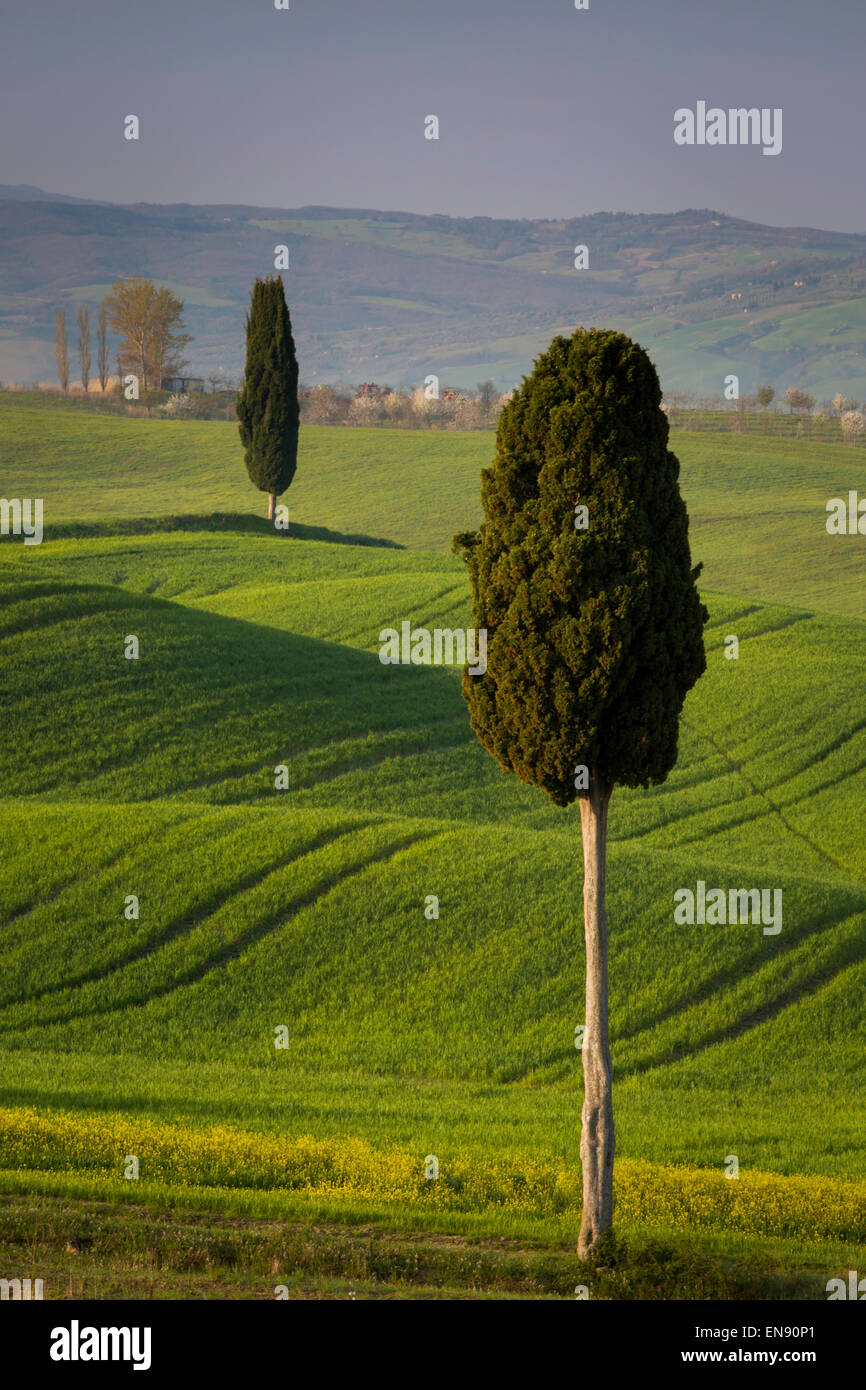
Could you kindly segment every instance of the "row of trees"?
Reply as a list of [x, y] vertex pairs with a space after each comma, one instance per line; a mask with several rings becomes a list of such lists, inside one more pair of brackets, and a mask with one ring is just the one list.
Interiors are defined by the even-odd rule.
[[703, 397], [693, 393], [670, 393], [662, 404], [671, 425], [688, 430], [717, 430], [741, 433], [775, 434], [780, 436], [838, 441], [839, 437], [850, 443], [862, 443], [866, 438], [866, 401], [860, 409], [856, 398], [837, 392], [831, 401], [826, 400], [817, 404], [813, 395], [799, 388], [788, 388], [783, 398], [789, 412], [769, 411], [776, 394], [772, 387], [764, 386], [754, 396], [744, 395], [735, 400], [725, 402], [721, 410], [719, 397]]
[[[87, 393], [91, 376], [91, 334], [88, 305], [82, 305], [77, 312], [78, 335], [77, 346], [80, 363], [80, 377], [83, 389]], [[69, 390], [70, 374], [69, 349], [65, 310], [57, 313], [55, 324], [55, 348], [58, 377], [61, 389], [65, 393]], [[97, 373], [102, 392], [106, 389], [109, 376], [109, 349], [107, 311], [104, 300], [99, 307], [97, 337]]]
[[[666, 393], [663, 407], [668, 413], [678, 410], [719, 410], [720, 396], [705, 396], [692, 392]], [[733, 400], [724, 400], [723, 407], [729, 411], [749, 412], [759, 408], [766, 412], [777, 399], [776, 389], [771, 386], [762, 384], [754, 395], [744, 394]], [[782, 399], [792, 413], [814, 412], [816, 408], [816, 397], [801, 388], [792, 388], [785, 390]], [[858, 401], [853, 397], [837, 392], [830, 402], [825, 401], [817, 405], [817, 411], [829, 419], [833, 413], [839, 416], [858, 409]]]
[[[183, 303], [169, 289], [143, 277], [135, 277], [115, 283], [99, 305], [97, 335], [97, 375], [103, 394], [107, 388], [111, 353], [109, 330], [121, 338], [116, 350], [118, 377], [135, 374], [143, 391], [160, 384], [163, 376], [179, 374], [188, 363], [181, 353], [192, 338], [185, 332], [182, 319]], [[88, 305], [82, 305], [77, 312], [78, 337], [77, 342], [81, 384], [85, 393], [89, 390], [92, 358], [91, 332]], [[65, 310], [59, 310], [55, 324], [55, 345], [58, 379], [63, 393], [69, 390], [70, 374], [69, 345]]]
[[303, 389], [300, 396], [301, 418], [305, 424], [383, 425], [415, 429], [424, 428], [450, 428], [463, 429], [488, 428], [496, 425], [503, 406], [512, 393], [500, 395], [493, 381], [479, 382], [475, 392], [443, 389], [437, 397], [429, 398], [424, 387], [378, 388], [374, 393], [362, 394], [327, 385]]
[[[783, 398], [791, 413], [811, 412], [815, 408], [816, 400], [812, 394], [800, 388], [787, 388]], [[832, 408], [840, 416], [858, 409], [858, 403], [854, 397], [847, 397], [837, 392], [832, 399]], [[756, 403], [764, 409], [768, 409], [777, 396], [772, 386], [760, 386], [756, 394]]]

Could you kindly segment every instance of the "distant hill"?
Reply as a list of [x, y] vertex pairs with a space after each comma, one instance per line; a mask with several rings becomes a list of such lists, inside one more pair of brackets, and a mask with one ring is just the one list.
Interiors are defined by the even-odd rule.
[[0, 200], [38, 201], [69, 204], [104, 203], [100, 200], [84, 199], [63, 194], [48, 192], [35, 185], [27, 184], [0, 184]]
[[[417, 382], [432, 371], [445, 384], [470, 386], [491, 375], [503, 390], [518, 381], [553, 335], [582, 324], [615, 326], [637, 337], [656, 360], [665, 390], [720, 393], [725, 374], [737, 373], [744, 393], [762, 384], [805, 386], [822, 399], [838, 391], [866, 397], [866, 236], [799, 228], [772, 228], [704, 209], [664, 214], [601, 213], [565, 221], [463, 218], [361, 209], [115, 204], [69, 198], [26, 185], [0, 185], [0, 379], [23, 382], [54, 375], [53, 326], [57, 309], [96, 304], [110, 282], [138, 273], [171, 285], [185, 302], [193, 370], [239, 374], [243, 363], [244, 315], [253, 278], [273, 270], [275, 245], [289, 246], [291, 268], [284, 273], [305, 381]], [[588, 269], [574, 269], [575, 246], [588, 247]]]

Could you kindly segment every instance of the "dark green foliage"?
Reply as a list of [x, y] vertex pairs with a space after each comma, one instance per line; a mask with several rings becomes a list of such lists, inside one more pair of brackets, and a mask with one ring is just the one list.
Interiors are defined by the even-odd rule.
[[299, 423], [298, 370], [289, 312], [285, 299], [282, 280], [276, 276], [255, 281], [246, 322], [247, 353], [244, 381], [238, 396], [236, 407], [247, 469], [252, 482], [262, 491], [279, 495], [290, 485], [296, 471]]
[[[701, 567], [691, 568], [687, 513], [678, 486], [679, 462], [667, 448], [668, 430], [656, 371], [644, 350], [623, 335], [604, 330], [577, 331], [570, 340], [557, 337], [501, 414], [495, 462], [482, 475], [483, 522], [479, 533], [455, 536], [454, 548], [465, 553], [472, 585], [475, 625], [488, 631], [487, 674], [462, 678], [472, 726], [483, 744], [505, 769], [542, 788], [557, 805], [575, 799], [575, 766], [586, 765], [608, 782], [636, 786], [663, 782], [677, 759], [678, 720], [686, 694], [706, 668], [701, 628], [708, 618], [694, 583]], [[589, 508], [588, 530], [575, 530], [575, 505]]]

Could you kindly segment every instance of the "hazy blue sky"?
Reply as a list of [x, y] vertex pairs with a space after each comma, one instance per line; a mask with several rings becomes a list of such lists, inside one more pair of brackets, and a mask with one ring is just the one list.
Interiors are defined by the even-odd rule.
[[[315, 203], [468, 215], [559, 217], [603, 210], [657, 211], [706, 206], [758, 221], [866, 232], [863, 165], [866, 52], [866, 0], [590, 0], [589, 11], [575, 11], [574, 0], [292, 0], [289, 12], [276, 12], [273, 0], [76, 0], [1, 0], [0, 19], [1, 183], [36, 183], [53, 191], [125, 202], [229, 202], [289, 206]], [[757, 147], [678, 147], [673, 142], [674, 110], [701, 101], [716, 105], [783, 108], [783, 152], [770, 158]], [[139, 143], [123, 140], [123, 117], [134, 112], [142, 123]], [[424, 118], [433, 113], [441, 122], [439, 142], [424, 140]]]

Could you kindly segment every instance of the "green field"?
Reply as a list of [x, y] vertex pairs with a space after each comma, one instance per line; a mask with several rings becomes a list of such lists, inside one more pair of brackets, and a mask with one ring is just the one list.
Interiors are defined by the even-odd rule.
[[[44, 498], [46, 539], [41, 546], [0, 543], [2, 742], [0, 1000], [0, 1190], [22, 1201], [96, 1200], [204, 1208], [232, 1219], [377, 1223], [381, 1230], [447, 1232], [482, 1243], [504, 1236], [572, 1256], [579, 1217], [580, 1058], [573, 1041], [583, 1010], [582, 866], [578, 810], [563, 811], [498, 769], [473, 737], [455, 669], [382, 666], [376, 653], [382, 627], [470, 625], [468, 584], [449, 537], [479, 520], [479, 471], [491, 458], [492, 435], [306, 428], [289, 502], [295, 536], [278, 536], [254, 518], [265, 500], [248, 486], [234, 425], [95, 417], [14, 403], [2, 406], [0, 492]], [[866, 1010], [866, 744], [863, 538], [826, 535], [825, 501], [864, 485], [860, 450], [788, 440], [676, 434], [695, 559], [704, 561], [708, 671], [686, 701], [678, 766], [663, 788], [614, 792], [610, 823], [611, 1018], [622, 1229], [629, 1238], [699, 1239], [701, 1261], [736, 1255], [767, 1296], [820, 1296], [826, 1279], [866, 1254]], [[672, 894], [701, 880], [709, 886], [781, 888], [785, 915], [778, 936], [753, 926], [675, 926]], [[560, 1296], [552, 1274], [534, 1279], [529, 1254], [501, 1284], [501, 1296]], [[326, 1283], [343, 1269], [336, 1257], [309, 1272]], [[123, 1180], [125, 1155], [141, 1157], [140, 1183]], [[727, 1155], [739, 1156], [740, 1187], [722, 1176]], [[426, 1155], [440, 1159], [440, 1185], [423, 1180]], [[794, 1281], [770, 1289], [768, 1271], [785, 1267]], [[447, 1260], [430, 1284], [460, 1284]], [[139, 637], [140, 659], [123, 658], [126, 635]], [[739, 660], [724, 659], [726, 635], [739, 636]], [[289, 767], [289, 790], [274, 789], [277, 766]], [[426, 896], [439, 897], [439, 920], [424, 917]], [[129, 894], [139, 898], [138, 919], [124, 916]]]
[[[863, 555], [855, 539], [827, 535], [824, 524], [826, 502], [856, 487], [866, 493], [862, 452], [847, 444], [677, 431], [671, 441], [682, 462], [682, 488], [690, 513], [693, 554], [704, 562], [703, 582], [709, 590], [861, 618], [865, 616]], [[251, 488], [242, 464], [235, 422], [118, 419], [29, 401], [25, 395], [0, 394], [0, 479], [6, 496], [43, 496], [46, 528], [72, 520], [149, 518], [180, 514], [205, 515], [264, 514], [264, 500]], [[453, 534], [480, 521], [479, 471], [492, 459], [491, 432], [406, 431], [334, 427], [306, 428], [297, 475], [286, 497], [293, 523], [383, 540], [414, 550], [448, 552]]]

